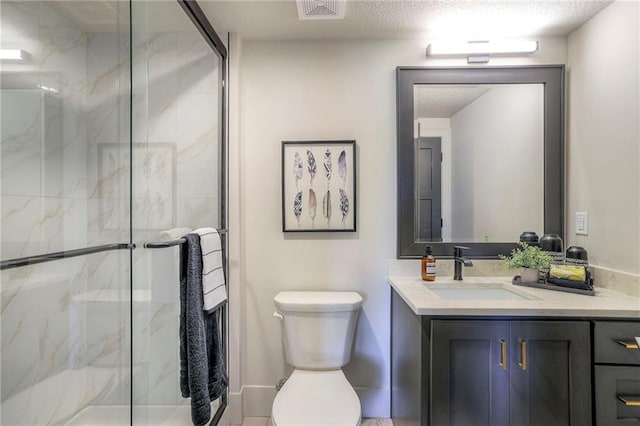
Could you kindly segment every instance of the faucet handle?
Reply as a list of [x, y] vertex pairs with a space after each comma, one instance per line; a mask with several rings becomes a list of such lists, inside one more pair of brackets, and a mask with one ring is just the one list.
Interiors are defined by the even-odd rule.
[[455, 257], [459, 257], [462, 256], [462, 250], [468, 250], [471, 248], [464, 246], [454, 246], [454, 255]]

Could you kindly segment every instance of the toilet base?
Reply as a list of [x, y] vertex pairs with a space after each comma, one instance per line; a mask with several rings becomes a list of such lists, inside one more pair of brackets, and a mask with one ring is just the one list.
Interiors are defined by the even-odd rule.
[[272, 408], [272, 421], [274, 426], [356, 426], [361, 424], [361, 407], [359, 399], [355, 391], [344, 375], [341, 369], [333, 370], [304, 370], [296, 369], [288, 379], [276, 396]]

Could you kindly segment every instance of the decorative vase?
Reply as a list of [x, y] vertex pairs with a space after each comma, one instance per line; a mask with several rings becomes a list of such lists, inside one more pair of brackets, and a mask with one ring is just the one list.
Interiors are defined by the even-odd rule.
[[549, 255], [553, 258], [552, 263], [559, 264], [563, 264], [564, 262], [563, 243], [561, 238], [556, 234], [544, 234], [539, 241], [539, 247]]
[[588, 256], [587, 251], [583, 247], [577, 246], [571, 246], [566, 250], [565, 261], [566, 264], [571, 265], [589, 267]]
[[529, 245], [534, 246], [539, 246], [539, 238], [537, 234], [535, 232], [531, 231], [525, 231], [520, 235], [519, 240], [521, 242], [525, 242]]
[[538, 269], [528, 268], [522, 267], [521, 270], [521, 278], [522, 282], [530, 282], [528, 283], [538, 282], [539, 273]]

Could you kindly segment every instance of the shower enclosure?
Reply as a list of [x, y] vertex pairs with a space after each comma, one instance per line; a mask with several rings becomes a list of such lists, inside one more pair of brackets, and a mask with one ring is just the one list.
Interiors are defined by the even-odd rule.
[[[179, 313], [180, 236], [202, 226], [226, 229], [226, 187], [225, 88], [226, 49], [194, 1], [5, 1], [0, 1], [0, 212], [1, 304], [0, 327], [0, 421], [1, 425], [42, 424], [177, 424], [191, 424], [190, 405], [180, 394]], [[212, 423], [216, 424], [226, 404], [226, 393], [212, 403]], [[222, 306], [220, 330], [226, 347], [226, 306]], [[226, 253], [226, 234], [221, 237]]]

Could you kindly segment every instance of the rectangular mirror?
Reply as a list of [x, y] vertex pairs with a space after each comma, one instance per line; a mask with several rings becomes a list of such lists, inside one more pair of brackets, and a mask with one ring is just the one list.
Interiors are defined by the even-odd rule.
[[420, 257], [428, 244], [439, 257], [452, 256], [454, 244], [462, 244], [471, 248], [468, 256], [493, 258], [512, 249], [522, 231], [563, 234], [563, 66], [541, 66], [537, 67], [464, 68], [398, 68], [398, 258]]

